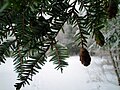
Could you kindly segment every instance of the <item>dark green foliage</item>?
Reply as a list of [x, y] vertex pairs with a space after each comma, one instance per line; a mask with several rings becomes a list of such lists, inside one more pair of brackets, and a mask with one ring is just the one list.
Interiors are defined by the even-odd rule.
[[[87, 47], [87, 36], [92, 34], [93, 36], [94, 34], [97, 29], [101, 29], [103, 27], [98, 27], [104, 24], [107, 20], [107, 12], [105, 7], [108, 5], [108, 0], [75, 0], [74, 2], [70, 3], [69, 4], [70, 0], [1, 0], [0, 3], [0, 62], [6, 63], [5, 62], [5, 57], [10, 55], [15, 58], [14, 59], [15, 70], [18, 74], [18, 78], [19, 82], [15, 84], [16, 89], [18, 90], [27, 83], [32, 80], [32, 76], [39, 72], [37, 71], [42, 68], [42, 67], [45, 63], [47, 58], [46, 54], [50, 47], [54, 48], [51, 54], [53, 63], [57, 65], [56, 69], [61, 69], [62, 72], [63, 68], [64, 67], [68, 65], [68, 63], [64, 61], [68, 56], [67, 51], [65, 47], [58, 44], [57, 45], [56, 37], [59, 32], [65, 23], [66, 21], [74, 26], [78, 26], [79, 30], [79, 31], [76, 35], [76, 45], [83, 47]], [[84, 14], [81, 15], [79, 14], [84, 11]], [[77, 9], [76, 6], [77, 4], [79, 4]], [[111, 18], [115, 16], [115, 15], [111, 17]]]
[[56, 45], [53, 45], [51, 50], [53, 51], [50, 52], [50, 56], [52, 56], [50, 60], [51, 61], [53, 61], [53, 64], [57, 64], [58, 65], [54, 68], [58, 69], [61, 69], [61, 72], [63, 72], [63, 67], [65, 67], [69, 64], [64, 60], [69, 57], [68, 54], [68, 52], [67, 47], [63, 46], [59, 44], [54, 44]]
[[76, 22], [77, 26], [78, 24], [79, 30], [78, 34], [76, 34], [76, 40], [77, 44], [83, 46], [81, 47], [86, 46], [87, 46], [87, 35], [90, 35], [90, 33], [93, 33], [94, 36], [95, 31], [104, 27], [98, 27], [100, 26], [107, 21], [105, 20], [107, 19], [103, 19], [106, 18], [107, 12], [105, 10], [105, 6], [107, 2], [107, 0], [96, 0], [94, 1], [90, 1], [92, 2], [86, 1], [82, 3], [81, 4], [80, 11], [83, 7], [85, 10], [85, 15], [79, 16], [79, 15], [75, 13], [74, 15], [76, 16], [74, 16], [76, 19], [75, 18]]
[[10, 52], [9, 48], [11, 43], [13, 42], [9, 41], [6, 41], [8, 42], [3, 42], [0, 46], [0, 62], [5, 63], [5, 59], [6, 61], [5, 57], [9, 57], [10, 56]]

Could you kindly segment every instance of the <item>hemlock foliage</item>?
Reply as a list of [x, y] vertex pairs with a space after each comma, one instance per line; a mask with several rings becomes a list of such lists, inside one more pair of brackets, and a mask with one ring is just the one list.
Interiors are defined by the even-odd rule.
[[18, 74], [18, 82], [15, 84], [16, 90], [18, 90], [27, 83], [28, 85], [30, 80], [32, 80], [32, 76], [39, 72], [38, 70], [42, 68], [42, 67], [45, 63], [48, 55], [46, 55], [47, 51], [51, 48], [50, 55], [52, 57], [50, 61], [51, 61], [58, 66], [54, 68], [63, 70], [63, 67], [65, 67], [69, 64], [64, 60], [70, 55], [68, 55], [67, 48], [64, 46], [59, 44], [56, 38], [56, 37], [61, 29], [62, 30], [63, 25], [67, 22], [75, 27], [77, 26], [79, 28], [79, 32], [76, 34], [75, 38], [75, 42], [77, 46], [87, 48], [87, 36], [91, 35], [96, 38], [95, 39], [96, 43], [101, 46], [103, 46], [105, 42], [104, 41], [104, 37], [100, 30], [102, 29], [107, 22], [108, 19], [111, 19], [115, 17], [117, 13], [118, 9], [118, 4], [119, 4], [118, 0], [72, 0], [74, 1], [66, 0], [1, 0], [0, 3], [0, 63], [5, 63], [6, 57], [6, 56], [10, 56], [14, 57], [14, 60], [15, 70]]

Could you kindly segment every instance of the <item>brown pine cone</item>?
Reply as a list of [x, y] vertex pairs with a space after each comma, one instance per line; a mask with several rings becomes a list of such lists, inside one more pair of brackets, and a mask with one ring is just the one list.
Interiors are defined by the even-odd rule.
[[90, 65], [91, 59], [91, 58], [88, 51], [86, 51], [88, 50], [84, 48], [80, 48], [80, 60], [83, 65], [86, 66]]
[[116, 15], [118, 11], [118, 4], [117, 0], [110, 0], [109, 2], [108, 13], [109, 19], [111, 19], [116, 16]]

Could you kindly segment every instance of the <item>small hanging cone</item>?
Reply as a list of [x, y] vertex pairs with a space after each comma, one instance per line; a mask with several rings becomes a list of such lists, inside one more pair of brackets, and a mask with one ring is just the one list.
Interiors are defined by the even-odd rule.
[[95, 32], [95, 38], [96, 44], [97, 44], [102, 47], [104, 45], [105, 41], [103, 34], [102, 34], [99, 30]]
[[83, 65], [86, 66], [90, 65], [91, 59], [91, 58], [88, 51], [86, 51], [88, 50], [84, 48], [80, 48], [80, 60]]
[[110, 20], [111, 19], [116, 16], [116, 15], [118, 11], [118, 1], [116, 0], [109, 0], [108, 12], [108, 16]]

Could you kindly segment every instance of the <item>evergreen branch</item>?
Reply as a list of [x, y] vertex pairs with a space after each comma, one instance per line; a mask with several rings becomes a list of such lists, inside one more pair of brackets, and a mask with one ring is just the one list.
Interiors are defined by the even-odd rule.
[[87, 39], [86, 41], [87, 37], [85, 36], [90, 35], [87, 30], [85, 30], [86, 27], [84, 26], [86, 26], [83, 22], [82, 24], [83, 20], [85, 23], [84, 18], [85, 17], [79, 17], [77, 13], [75, 11], [74, 14], [76, 18], [76, 24], [78, 25], [79, 33], [77, 33], [75, 37], [76, 37], [76, 40], [75, 41], [79, 43], [77, 44], [82, 46], [80, 47], [85, 47], [83, 46], [87, 47]]
[[55, 44], [53, 49], [50, 53], [50, 56], [52, 56], [50, 60], [51, 61], [53, 61], [53, 65], [54, 64], [58, 65], [54, 68], [58, 69], [56, 70], [60, 69], [62, 73], [63, 71], [63, 67], [65, 67], [69, 64], [66, 62], [65, 63], [65, 59], [69, 57], [68, 52], [66, 47], [59, 44]]
[[12, 41], [8, 41], [4, 42], [1, 44], [0, 45], [0, 63], [3, 62], [1, 63], [5, 63], [6, 57], [5, 59], [6, 55], [8, 58], [11, 54], [10, 48], [11, 46], [14, 42], [14, 40]]
[[[27, 83], [29, 84], [29, 81], [27, 80], [31, 80], [33, 79], [29, 77], [31, 77], [38, 72], [35, 68], [36, 67], [37, 69], [41, 69], [41, 67], [37, 64], [39, 63], [40, 65], [44, 65], [44, 61], [45, 53], [48, 51], [49, 47], [55, 43], [55, 38], [62, 27], [66, 21], [67, 17], [66, 15], [67, 15], [66, 13], [62, 13], [62, 14], [63, 16], [60, 15], [61, 13], [59, 13], [58, 17], [53, 18], [51, 21], [47, 20], [42, 16], [41, 15], [38, 19], [34, 18], [33, 17], [32, 21], [30, 25], [30, 29], [31, 29], [29, 32], [33, 31], [31, 32], [33, 33], [27, 33], [27, 35], [28, 39], [26, 39], [18, 41], [21, 49], [21, 56], [22, 54], [21, 58], [23, 61], [23, 63], [20, 63], [20, 61], [18, 57], [20, 57], [18, 52], [16, 52], [16, 56], [17, 55], [15, 60], [16, 70], [18, 73], [19, 74], [18, 77], [21, 82], [20, 83], [16, 83], [15, 87], [17, 88], [15, 89], [19, 89]], [[29, 58], [35, 59], [33, 60], [29, 60], [25, 59], [27, 55], [28, 57], [29, 55]], [[22, 35], [25, 37], [27, 36], [24, 34]], [[32, 52], [32, 56], [30, 53], [28, 52]], [[37, 39], [32, 39], [32, 37], [35, 38]], [[44, 29], [44, 31], [42, 30], [40, 29]], [[61, 62], [64, 63], [65, 65], [65, 62]], [[20, 37], [22, 38], [21, 35]], [[27, 50], [25, 49], [27, 48]], [[49, 26], [50, 25], [52, 26]], [[27, 47], [26, 46], [27, 44]], [[36, 55], [37, 54], [39, 55]]]
[[[15, 69], [16, 67], [16, 71], [18, 74], [18, 78], [20, 79], [17, 79], [21, 81], [20, 82], [15, 84], [16, 89], [18, 90], [27, 83], [29, 84], [29, 81], [27, 80], [32, 80], [32, 76], [37, 73], [38, 73], [37, 69], [41, 69], [41, 66], [40, 65], [44, 66], [42, 65], [44, 65], [46, 60], [45, 57], [46, 57], [45, 54], [48, 50], [50, 45], [45, 46], [45, 45], [41, 48], [39, 48], [39, 51], [37, 47], [30, 47], [27, 49], [24, 48], [23, 50], [22, 48], [20, 52], [21, 56], [20, 58], [19, 53], [16, 53], [16, 57], [14, 61], [15, 66], [16, 65]], [[28, 53], [29, 57], [28, 60], [26, 57]], [[23, 61], [21, 64], [21, 60]], [[31, 53], [33, 54], [30, 54]]]
[[[54, 58], [50, 59], [55, 63], [53, 64], [57, 64], [56, 69], [61, 69], [61, 73], [62, 72], [62, 68], [68, 65], [64, 60], [68, 57], [67, 53], [67, 49], [65, 47], [58, 44], [57, 43], [55, 39], [57, 35], [63, 26], [66, 21], [79, 27], [79, 32], [76, 36], [76, 42], [78, 42], [78, 46], [81, 45], [82, 47], [85, 46], [87, 47], [87, 35], [90, 35], [92, 32], [95, 37], [99, 38], [98, 34], [98, 32], [100, 36], [100, 40], [103, 40], [104, 37], [100, 31], [103, 27], [103, 23], [107, 21], [107, 15], [110, 19], [111, 18], [115, 17], [117, 12], [118, 2], [114, 2], [112, 3], [111, 4], [112, 0], [108, 1], [109, 0], [76, 0], [72, 3], [70, 5], [69, 0], [44, 0], [38, 1], [30, 0], [32, 1], [26, 0], [27, 1], [21, 0], [10, 0], [8, 5], [5, 9], [0, 12], [0, 52], [1, 56], [0, 58], [0, 62], [4, 62], [5, 60], [5, 54], [9, 52], [9, 48], [11, 48], [13, 53], [12, 57], [13, 56], [15, 56], [14, 62], [15, 66], [15, 70], [18, 74], [18, 79], [20, 82], [15, 85], [16, 89], [19, 89], [27, 83], [29, 84], [29, 80], [32, 80], [32, 76], [37, 73], [38, 73], [38, 69], [41, 69], [41, 66], [45, 64], [46, 58], [46, 52], [47, 52], [49, 48], [53, 46], [52, 57]], [[8, 41], [4, 42], [4, 39], [8, 39], [9, 36], [16, 38], [15, 39], [12, 43]], [[88, 51], [85, 50], [87, 49], [82, 48], [83, 51], [86, 52], [89, 61], [91, 60]], [[85, 15], [80, 15], [78, 14], [84, 10], [85, 10]], [[75, 9], [77, 4], [79, 4], [80, 5], [79, 10]], [[50, 17], [51, 18], [47, 19], [43, 16], [45, 15]], [[86, 66], [90, 64], [90, 62], [87, 62]], [[108, 11], [107, 10], [107, 5], [109, 6]], [[86, 55], [82, 55], [85, 56], [86, 58]], [[80, 60], [83, 61], [85, 60]]]

